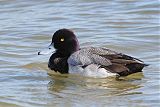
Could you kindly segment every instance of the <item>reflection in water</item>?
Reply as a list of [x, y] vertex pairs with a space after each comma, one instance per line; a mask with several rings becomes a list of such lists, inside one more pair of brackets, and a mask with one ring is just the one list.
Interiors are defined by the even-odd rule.
[[[71, 107], [99, 107], [103, 106], [114, 107], [159, 107], [160, 86], [159, 82], [160, 78], [159, 74], [160, 69], [158, 64], [159, 60], [159, 39], [160, 41], [159, 32], [159, 0], [40, 0], [33, 0], [29, 2], [24, 0], [0, 0], [0, 77], [0, 106], [7, 107], [13, 106], [38, 107], [64, 107], [62, 106]], [[61, 28], [67, 28], [71, 29], [75, 32], [82, 47], [87, 46], [101, 46], [139, 58], [147, 63], [151, 64], [149, 67], [145, 68], [143, 74], [141, 73], [136, 74], [116, 80], [115, 78], [98, 79], [90, 78], [86, 78], [78, 76], [67, 75], [65, 76], [56, 74], [49, 77], [46, 72], [52, 72], [47, 68], [47, 63], [50, 56], [38, 56], [37, 52], [43, 48], [48, 46], [51, 41], [52, 33]]]
[[[81, 90], [86, 90], [83, 92], [88, 92], [86, 94], [91, 90], [95, 90], [97, 96], [100, 95], [100, 96], [104, 94], [105, 96], [116, 95], [122, 95], [137, 94], [141, 94], [141, 92], [133, 92], [131, 91], [137, 89], [141, 87], [141, 83], [140, 82], [143, 75], [142, 73], [137, 73], [139, 74], [134, 74], [130, 76], [126, 77], [122, 77], [118, 79], [117, 79], [113, 77], [103, 78], [104, 79], [96, 78], [91, 78], [74, 75], [61, 75], [49, 74], [51, 79], [51, 80], [48, 84], [48, 89], [53, 92], [57, 92], [60, 93], [64, 91], [65, 90], [69, 90], [74, 92], [71, 92], [77, 94], [82, 94], [82, 93], [77, 93], [75, 86]], [[101, 90], [105, 91], [104, 92], [103, 94]], [[72, 88], [74, 87], [74, 89]], [[97, 93], [98, 92], [100, 93]], [[84, 94], [86, 93], [83, 93]]]

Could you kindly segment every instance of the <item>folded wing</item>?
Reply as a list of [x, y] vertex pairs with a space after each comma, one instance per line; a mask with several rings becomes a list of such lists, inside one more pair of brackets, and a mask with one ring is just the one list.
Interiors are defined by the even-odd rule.
[[126, 76], [133, 73], [140, 72], [141, 72], [144, 66], [148, 66], [142, 62], [144, 61], [142, 61], [136, 58], [120, 53], [104, 48], [92, 47], [89, 48], [83, 48], [80, 50], [74, 53], [70, 56], [68, 60], [68, 64], [72, 65], [73, 66], [80, 66], [84, 67], [89, 65], [91, 64], [95, 64], [100, 65], [100, 67], [104, 68], [109, 71], [113, 73], [117, 73], [121, 76]]

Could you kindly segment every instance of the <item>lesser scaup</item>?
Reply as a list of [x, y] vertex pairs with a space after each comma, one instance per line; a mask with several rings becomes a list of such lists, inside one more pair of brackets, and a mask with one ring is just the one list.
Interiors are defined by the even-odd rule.
[[[142, 72], [142, 69], [148, 64], [144, 64], [144, 62], [136, 58], [120, 53], [110, 50], [106, 48], [96, 47], [92, 47], [80, 48], [79, 43], [75, 35], [71, 30], [67, 29], [60, 29], [54, 33], [52, 38], [52, 42], [49, 48], [50, 52], [54, 52], [50, 50], [52, 49], [51, 48], [55, 47], [55, 51], [51, 56], [49, 60], [48, 66], [50, 69], [63, 74], [66, 73], [71, 73], [80, 74], [85, 76], [98, 77], [106, 77], [115, 75], [124, 76], [138, 72]], [[40, 55], [46, 53], [41, 51], [37, 53]]]

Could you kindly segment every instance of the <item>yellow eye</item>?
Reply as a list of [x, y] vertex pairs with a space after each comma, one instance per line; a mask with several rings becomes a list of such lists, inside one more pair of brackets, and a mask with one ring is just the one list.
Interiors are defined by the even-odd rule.
[[64, 40], [64, 38], [61, 38], [60, 41], [63, 42]]

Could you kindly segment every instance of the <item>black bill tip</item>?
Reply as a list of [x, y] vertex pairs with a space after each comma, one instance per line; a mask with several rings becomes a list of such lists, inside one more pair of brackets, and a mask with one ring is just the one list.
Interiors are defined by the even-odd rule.
[[39, 51], [38, 54], [39, 55], [41, 55]]

